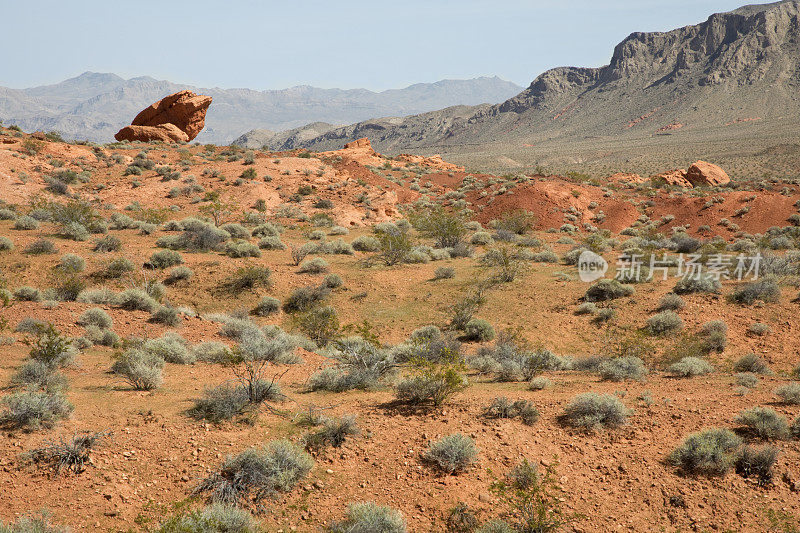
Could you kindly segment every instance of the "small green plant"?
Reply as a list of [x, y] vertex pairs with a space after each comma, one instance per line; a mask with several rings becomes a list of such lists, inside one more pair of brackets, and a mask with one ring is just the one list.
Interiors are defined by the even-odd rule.
[[474, 464], [477, 457], [478, 451], [472, 439], [459, 433], [455, 433], [444, 437], [430, 444], [424, 453], [423, 458], [441, 472], [448, 474], [456, 474], [464, 471]]
[[349, 505], [345, 519], [332, 525], [328, 529], [328, 533], [406, 533], [407, 529], [402, 513], [389, 507], [379, 505], [372, 502], [360, 502]]
[[567, 404], [561, 417], [562, 422], [569, 426], [584, 429], [595, 429], [604, 427], [613, 428], [624, 425], [627, 421], [627, 416], [632, 412], [616, 396], [608, 394], [599, 394], [590, 392], [577, 395]]
[[742, 411], [734, 420], [735, 423], [741, 426], [745, 432], [762, 440], [780, 440], [788, 438], [789, 434], [788, 424], [785, 418], [777, 413], [775, 410], [767, 407], [758, 406]]
[[712, 428], [689, 435], [680, 446], [669, 455], [668, 462], [677, 467], [686, 475], [722, 476], [729, 470], [735, 461], [736, 451], [742, 443], [741, 439], [728, 429]]

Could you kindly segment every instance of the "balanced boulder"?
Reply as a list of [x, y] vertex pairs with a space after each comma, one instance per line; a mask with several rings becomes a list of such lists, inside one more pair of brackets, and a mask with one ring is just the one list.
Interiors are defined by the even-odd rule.
[[211, 97], [203, 95], [198, 95], [191, 91], [183, 90], [168, 96], [141, 111], [133, 120], [131, 125], [121, 129], [114, 137], [119, 141], [127, 140], [178, 142], [187, 142], [193, 140], [204, 129], [206, 112], [212, 101]]

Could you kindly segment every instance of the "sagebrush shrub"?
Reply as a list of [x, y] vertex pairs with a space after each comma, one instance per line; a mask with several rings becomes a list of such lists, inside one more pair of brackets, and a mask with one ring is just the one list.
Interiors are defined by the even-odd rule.
[[162, 372], [164, 364], [164, 359], [156, 355], [148, 353], [139, 349], [129, 349], [121, 354], [112, 366], [112, 372], [119, 375], [126, 381], [136, 390], [152, 390], [157, 388], [163, 383], [163, 377]]
[[612, 381], [622, 381], [627, 379], [640, 380], [644, 378], [648, 371], [643, 361], [639, 358], [635, 356], [624, 356], [605, 360], [598, 364], [598, 372], [603, 380]]
[[269, 289], [272, 286], [271, 271], [268, 267], [249, 266], [240, 268], [234, 273], [224, 280], [220, 285], [220, 289], [235, 296], [245, 291], [253, 291], [259, 288]]
[[284, 301], [282, 308], [284, 312], [289, 313], [303, 312], [311, 309], [325, 300], [326, 300], [330, 293], [330, 289], [322, 286], [318, 287], [308, 286], [295, 289]]
[[678, 281], [672, 291], [677, 294], [706, 293], [715, 293], [719, 292], [721, 286], [719, 281], [713, 277], [707, 276], [687, 276]]
[[708, 374], [713, 371], [712, 365], [704, 359], [696, 357], [683, 357], [681, 360], [669, 366], [667, 370], [671, 375], [682, 377], [691, 377]]
[[25, 215], [16, 219], [15, 223], [13, 224], [12, 228], [16, 230], [31, 230], [39, 228], [39, 222], [35, 219], [29, 216]]
[[264, 317], [272, 315], [280, 310], [281, 304], [277, 298], [266, 296], [265, 295], [251, 311], [252, 315]]
[[659, 311], [678, 311], [684, 308], [686, 304], [684, 300], [678, 295], [674, 293], [668, 293], [662, 297], [659, 301], [657, 309]]
[[735, 364], [733, 369], [737, 372], [749, 372], [755, 374], [771, 375], [772, 373], [765, 361], [758, 355], [753, 353], [742, 356]]
[[172, 268], [170, 272], [168, 277], [166, 278], [165, 283], [172, 284], [182, 281], [191, 279], [193, 277], [194, 273], [189, 267], [185, 266], [177, 266]]
[[183, 258], [179, 252], [172, 250], [158, 250], [152, 254], [149, 260], [143, 265], [147, 268], [156, 269], [165, 269], [174, 266], [179, 265], [183, 263]]
[[577, 395], [567, 404], [560, 419], [568, 426], [585, 429], [594, 429], [602, 427], [616, 428], [625, 424], [628, 416], [631, 412], [617, 397], [609, 394], [599, 394], [590, 392]]
[[348, 505], [346, 517], [343, 521], [332, 524], [327, 530], [331, 533], [406, 533], [407, 529], [402, 513], [389, 507], [376, 504], [372, 502], [361, 502]]
[[146, 292], [140, 289], [128, 289], [116, 295], [113, 302], [116, 306], [126, 310], [132, 311], [137, 310], [153, 313], [158, 306], [158, 302], [154, 299]]
[[0, 426], [5, 426], [11, 429], [35, 430], [53, 427], [56, 422], [68, 416], [74, 408], [61, 392], [52, 392], [28, 390], [23, 392], [16, 393], [0, 398]]
[[40, 290], [36, 288], [26, 286], [22, 286], [14, 290], [13, 295], [16, 300], [23, 301], [30, 301], [37, 302], [42, 300], [42, 294]]
[[49, 514], [43, 511], [37, 515], [27, 515], [20, 518], [13, 522], [7, 524], [0, 520], [0, 532], [5, 533], [69, 533], [69, 528], [54, 524], [50, 520], [51, 518]]
[[288, 492], [298, 484], [310, 471], [314, 464], [312, 458], [301, 448], [287, 440], [278, 440], [256, 448], [251, 448], [227, 458], [219, 469], [203, 480], [195, 491], [199, 493], [209, 493], [209, 498], [214, 502], [234, 505], [258, 501], [281, 492]]
[[120, 250], [122, 246], [121, 241], [117, 236], [108, 235], [96, 241], [93, 250], [94, 252], [103, 253], [111, 252]]
[[773, 467], [778, 454], [778, 449], [770, 445], [766, 445], [760, 448], [756, 448], [748, 445], [743, 447], [735, 463], [735, 468], [736, 472], [746, 478], [755, 477], [759, 486], [764, 486], [771, 483], [774, 475]]
[[775, 302], [780, 298], [780, 287], [774, 279], [768, 278], [764, 278], [747, 284], [733, 292], [730, 297], [731, 301], [741, 304], [748, 305], [752, 304], [757, 301], [761, 301], [766, 303]]
[[45, 239], [40, 239], [35, 241], [25, 248], [24, 253], [32, 255], [41, 255], [54, 254], [58, 252], [58, 249], [53, 242]]
[[746, 432], [758, 438], [765, 440], [779, 440], [788, 438], [789, 434], [788, 424], [785, 418], [777, 413], [775, 410], [767, 407], [757, 406], [743, 411], [734, 419], [734, 423], [738, 424], [743, 427]]
[[200, 510], [188, 512], [169, 519], [161, 524], [158, 533], [258, 533], [262, 531], [257, 522], [250, 513], [237, 507], [221, 504], [211, 504]]
[[423, 458], [438, 470], [447, 474], [456, 474], [466, 470], [475, 463], [478, 454], [478, 450], [474, 443], [473, 439], [460, 433], [456, 433], [444, 437], [430, 444], [424, 453]]
[[493, 327], [488, 321], [481, 319], [473, 318], [464, 326], [464, 339], [483, 342], [492, 340], [495, 336], [495, 332]]
[[493, 400], [491, 404], [484, 409], [484, 416], [488, 418], [515, 418], [519, 417], [526, 425], [533, 425], [539, 418], [539, 411], [534, 405], [525, 400], [519, 400], [512, 402], [505, 397], [498, 397]]
[[635, 289], [629, 285], [625, 285], [614, 279], [601, 279], [589, 288], [586, 292], [585, 299], [589, 302], [605, 301], [630, 296], [635, 293]]
[[724, 475], [731, 467], [735, 459], [735, 453], [743, 441], [729, 429], [712, 428], [689, 435], [668, 457], [669, 462], [680, 469], [686, 475], [705, 475], [709, 476]]
[[360, 435], [361, 431], [357, 424], [355, 415], [344, 415], [341, 417], [323, 420], [322, 427], [315, 432], [307, 434], [304, 438], [304, 443], [309, 450], [319, 450], [328, 446], [339, 447], [345, 442], [348, 437]]
[[658, 313], [648, 319], [647, 323], [649, 331], [654, 335], [662, 336], [674, 334], [683, 329], [683, 322], [680, 316], [673, 311], [667, 310]]
[[800, 405], [800, 382], [794, 382], [779, 387], [774, 391], [775, 395], [779, 397], [784, 404], [796, 405]]
[[329, 268], [328, 263], [324, 259], [320, 258], [314, 258], [309, 260], [305, 261], [300, 265], [299, 272], [301, 273], [318, 274], [327, 272]]
[[113, 325], [113, 320], [107, 312], [100, 308], [92, 308], [83, 312], [80, 316], [77, 323], [83, 326], [93, 325], [102, 328], [111, 328]]

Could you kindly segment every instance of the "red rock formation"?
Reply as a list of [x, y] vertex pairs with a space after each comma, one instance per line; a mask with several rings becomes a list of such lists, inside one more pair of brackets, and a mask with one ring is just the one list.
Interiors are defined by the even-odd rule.
[[[192, 141], [200, 132], [204, 126], [206, 112], [212, 101], [210, 96], [198, 95], [188, 90], [184, 90], [168, 96], [141, 111], [133, 120], [131, 125], [121, 129], [114, 137], [119, 141], [125, 140], [156, 141]], [[176, 135], [175, 130], [180, 132], [184, 135]]]
[[152, 142], [157, 141], [170, 143], [171, 142], [189, 142], [189, 136], [173, 124], [168, 123], [155, 126], [149, 126], [133, 125], [122, 128], [114, 137], [118, 140]]
[[676, 170], [668, 171], [652, 177], [651, 180], [654, 185], [671, 185], [691, 188], [692, 186], [691, 182], [686, 177], [686, 172], [677, 168]]
[[714, 186], [723, 185], [729, 183], [730, 179], [726, 172], [719, 166], [700, 160], [691, 165], [686, 173], [686, 178], [694, 187], [703, 186]]
[[367, 137], [364, 137], [351, 142], [344, 145], [343, 149], [367, 148], [372, 149], [371, 143]]

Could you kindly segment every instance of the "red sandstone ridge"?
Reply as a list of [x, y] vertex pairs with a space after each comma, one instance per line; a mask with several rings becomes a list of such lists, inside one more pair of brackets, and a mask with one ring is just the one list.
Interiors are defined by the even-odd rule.
[[368, 138], [364, 137], [365, 138], [360, 138], [354, 141], [345, 144], [343, 148], [346, 149], [367, 148], [374, 151]]
[[689, 188], [693, 187], [691, 183], [686, 177], [686, 171], [678, 169], [662, 173], [652, 177], [651, 180], [654, 185], [669, 185]]
[[646, 180], [637, 174], [617, 172], [606, 179], [611, 182], [621, 182], [633, 184], [643, 184]]
[[185, 142], [193, 140], [204, 128], [206, 112], [212, 101], [212, 97], [196, 94], [191, 91], [183, 90], [168, 96], [141, 111], [133, 120], [130, 126], [123, 127], [114, 137], [119, 141], [125, 140], [154, 141], [181, 141]]
[[719, 166], [700, 160], [690, 166], [686, 174], [686, 179], [694, 186], [714, 186], [723, 185], [729, 183], [730, 179], [726, 172]]

